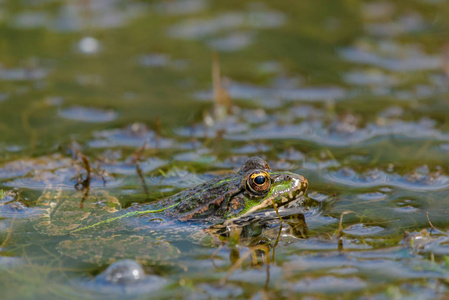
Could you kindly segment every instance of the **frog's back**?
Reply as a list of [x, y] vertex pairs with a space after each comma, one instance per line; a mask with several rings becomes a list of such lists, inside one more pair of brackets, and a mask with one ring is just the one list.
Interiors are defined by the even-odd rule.
[[200, 217], [204, 217], [218, 211], [224, 200], [227, 195], [237, 192], [239, 189], [241, 181], [241, 177], [235, 174], [231, 174], [224, 177], [217, 178], [199, 185], [192, 189], [181, 192], [166, 199], [161, 203], [166, 207], [178, 203], [180, 203], [165, 213], [166, 214], [177, 219], [186, 220]]

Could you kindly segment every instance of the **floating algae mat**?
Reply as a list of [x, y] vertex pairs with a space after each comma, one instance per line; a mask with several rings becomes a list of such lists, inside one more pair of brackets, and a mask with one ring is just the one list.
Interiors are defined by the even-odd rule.
[[[214, 2], [209, 0], [135, 1], [32, 1], [0, 0], [0, 299], [133, 299], [164, 298], [213, 299], [282, 298], [429, 299], [449, 297], [449, 101], [448, 3], [435, 0], [398, 1], [236, 1]], [[300, 180], [297, 173], [309, 181], [305, 195], [292, 189]], [[180, 192], [186, 196], [163, 208], [161, 200]], [[269, 166], [256, 163], [245, 169], [246, 159], [257, 156], [268, 162]], [[259, 200], [266, 206], [253, 212]]]

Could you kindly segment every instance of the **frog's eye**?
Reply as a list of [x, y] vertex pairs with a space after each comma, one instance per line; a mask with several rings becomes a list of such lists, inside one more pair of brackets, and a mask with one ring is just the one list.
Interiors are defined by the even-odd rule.
[[252, 193], [257, 195], [261, 195], [266, 194], [269, 190], [271, 186], [271, 178], [269, 174], [265, 171], [259, 170], [258, 171], [254, 171], [248, 175], [246, 182], [246, 187], [248, 191]]

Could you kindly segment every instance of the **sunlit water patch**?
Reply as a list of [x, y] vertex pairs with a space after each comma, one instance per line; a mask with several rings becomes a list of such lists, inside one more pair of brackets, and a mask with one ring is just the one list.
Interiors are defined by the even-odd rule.
[[[271, 87], [252, 85], [252, 84], [236, 82], [233, 81], [228, 84], [227, 89], [230, 95], [234, 99], [248, 100], [267, 99], [272, 99], [270, 98], [294, 101], [326, 102], [325, 101], [341, 99], [347, 95], [345, 89], [338, 87], [329, 87], [325, 86], [321, 87], [303, 87], [299, 86], [291, 87], [286, 87], [280, 88], [276, 86]], [[194, 97], [200, 100], [213, 100], [213, 91], [200, 91], [194, 94]]]
[[123, 147], [141, 147], [156, 148], [160, 149], [173, 147], [174, 143], [172, 140], [158, 136], [157, 133], [152, 130], [147, 128], [145, 124], [135, 123], [122, 129], [116, 129], [94, 132], [94, 139], [88, 142], [88, 145], [93, 148], [105, 148], [122, 146]]
[[341, 50], [340, 55], [348, 61], [370, 65], [393, 71], [408, 72], [441, 69], [442, 65], [442, 59], [440, 55], [429, 55], [423, 52], [423, 51], [419, 45], [414, 44], [403, 46], [400, 44], [393, 42], [387, 42], [378, 44], [361, 43], [354, 47], [349, 47]]
[[9, 20], [10, 25], [16, 28], [22, 29], [43, 28], [55, 31], [79, 31], [88, 28], [100, 28], [104, 29], [120, 27], [131, 20], [141, 15], [148, 6], [141, 3], [130, 3], [120, 0], [100, 0], [86, 3], [71, 2], [62, 4], [57, 6], [56, 13], [29, 10], [14, 14]]
[[[168, 31], [168, 36], [180, 39], [194, 39], [205, 40], [207, 45], [213, 48], [224, 51], [235, 51], [244, 48], [252, 43], [251, 34], [244, 30], [257, 30], [273, 28], [281, 26], [285, 23], [286, 18], [283, 13], [265, 8], [251, 10], [247, 12], [230, 12], [221, 14], [209, 19], [192, 19], [183, 21], [170, 27]], [[216, 37], [220, 34], [226, 34], [226, 36]]]
[[418, 191], [432, 191], [445, 189], [449, 187], [449, 177], [440, 171], [431, 172], [427, 169], [420, 168], [412, 173], [402, 175], [392, 172], [387, 172], [377, 169], [367, 171], [361, 174], [348, 167], [344, 167], [344, 168], [324, 174], [324, 178], [336, 183], [357, 187], [369, 187], [390, 186], [399, 187], [407, 190]]
[[70, 107], [59, 110], [59, 115], [64, 118], [78, 121], [87, 122], [95, 122], [93, 123], [102, 122], [107, 122], [112, 121], [116, 119], [118, 115], [115, 111], [96, 108], [92, 108], [75, 106], [76, 107]]

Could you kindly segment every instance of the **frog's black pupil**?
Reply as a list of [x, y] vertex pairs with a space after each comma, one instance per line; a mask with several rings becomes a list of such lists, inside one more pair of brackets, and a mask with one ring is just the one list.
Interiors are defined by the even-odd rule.
[[261, 175], [257, 176], [254, 180], [255, 183], [261, 185], [259, 184], [263, 184], [264, 183], [266, 179], [265, 180], [265, 176]]

